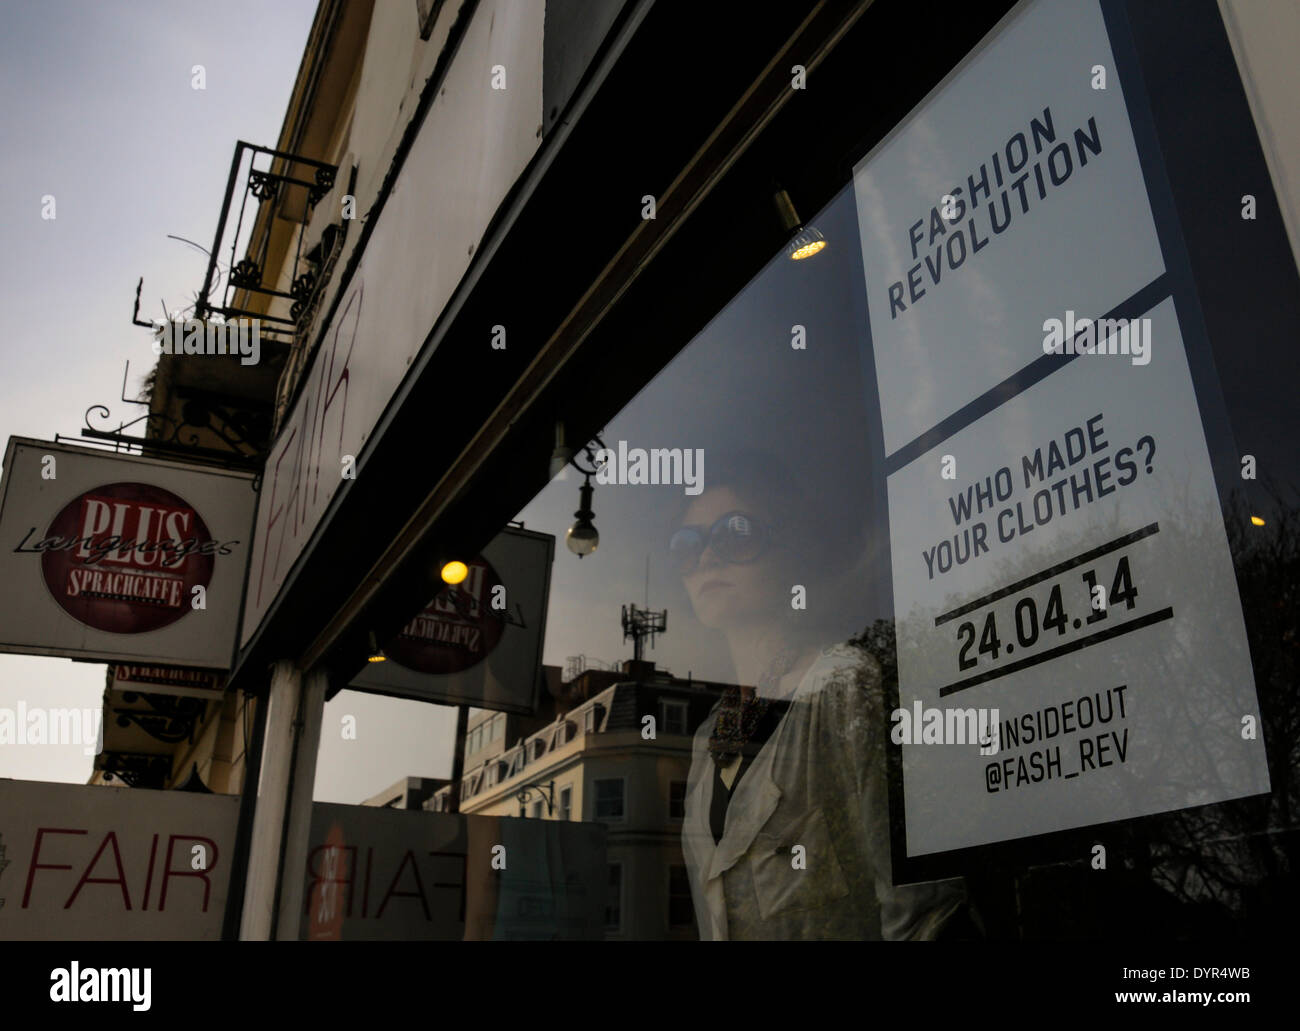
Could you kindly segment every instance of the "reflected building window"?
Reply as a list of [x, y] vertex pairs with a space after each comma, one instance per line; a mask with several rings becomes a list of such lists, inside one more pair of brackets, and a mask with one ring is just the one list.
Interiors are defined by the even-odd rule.
[[659, 706], [659, 719], [661, 731], [665, 734], [684, 735], [688, 733], [687, 723], [688, 713], [688, 705], [685, 701], [661, 700]]
[[685, 813], [686, 781], [672, 781], [669, 786], [669, 818], [673, 820], [683, 820]]
[[624, 788], [625, 782], [623, 778], [615, 779], [599, 779], [594, 782], [595, 794], [595, 807], [594, 820], [599, 821], [621, 821], [624, 817]]

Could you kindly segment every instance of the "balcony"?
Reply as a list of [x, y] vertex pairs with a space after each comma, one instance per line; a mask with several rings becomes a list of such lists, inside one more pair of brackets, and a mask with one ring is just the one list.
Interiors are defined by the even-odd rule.
[[[204, 280], [196, 304], [195, 318], [203, 319], [217, 313], [227, 320], [257, 318], [264, 324], [264, 337], [284, 348], [291, 347], [303, 316], [311, 312], [340, 248], [348, 220], [342, 217], [340, 204], [333, 203], [338, 167], [325, 162], [239, 141], [236, 146]], [[229, 254], [224, 277], [220, 268], [222, 254]], [[250, 198], [257, 202], [249, 222]]]

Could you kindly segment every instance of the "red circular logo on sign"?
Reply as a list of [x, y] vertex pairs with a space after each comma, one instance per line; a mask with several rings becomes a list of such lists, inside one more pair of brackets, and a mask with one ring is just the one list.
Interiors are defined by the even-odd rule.
[[199, 513], [180, 497], [159, 487], [140, 483], [117, 483], [100, 486], [77, 497], [59, 512], [36, 547], [42, 551], [42, 570], [47, 587], [60, 606], [80, 622], [97, 630], [126, 634], [154, 631], [179, 620], [192, 609], [192, 587], [207, 587], [211, 580], [217, 547]]
[[440, 674], [461, 672], [479, 663], [496, 647], [502, 636], [506, 619], [506, 610], [493, 608], [492, 602], [499, 598], [498, 605], [504, 605], [504, 590], [496, 591], [501, 582], [492, 566], [481, 557], [468, 564], [468, 574], [461, 584], [447, 587], [385, 647], [385, 654], [401, 665], [418, 672]]

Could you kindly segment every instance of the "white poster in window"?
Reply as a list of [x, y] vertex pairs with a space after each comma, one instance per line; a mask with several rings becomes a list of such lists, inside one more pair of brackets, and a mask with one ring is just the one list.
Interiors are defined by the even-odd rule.
[[857, 167], [854, 179], [887, 454], [892, 454], [1040, 356], [1043, 313], [1106, 313], [1164, 271], [1124, 97], [1097, 2], [1043, 0], [1022, 10]]
[[[1269, 791], [1269, 779], [1258, 725], [1259, 711], [1235, 576], [1174, 304], [1167, 298], [1144, 317], [1154, 360], [1137, 367], [1122, 355], [1084, 354], [888, 478], [901, 709], [947, 710], [994, 710], [996, 754], [982, 754], [978, 744], [918, 743], [903, 746], [908, 855], [918, 855], [1195, 806]], [[944, 455], [953, 455], [958, 476], [950, 481], [941, 476]]]
[[[907, 855], [914, 857], [1239, 798], [1270, 790], [1240, 599], [1195, 390], [1120, 83], [1099, 5], [1044, 0], [1018, 9], [854, 174], [885, 441], [901, 716], [894, 725], [902, 751]], [[996, 728], [987, 748], [971, 740], [970, 726]], [[1082, 351], [1071, 359], [1046, 355], [1057, 343]], [[1099, 321], [1122, 306], [1124, 321]]]

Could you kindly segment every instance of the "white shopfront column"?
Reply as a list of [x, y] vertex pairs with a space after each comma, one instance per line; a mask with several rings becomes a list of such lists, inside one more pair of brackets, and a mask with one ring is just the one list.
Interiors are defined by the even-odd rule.
[[303, 912], [304, 873], [309, 849], [313, 802], [313, 791], [325, 700], [330, 678], [325, 671], [313, 671], [305, 676], [302, 688], [297, 738], [287, 802], [288, 816], [285, 838], [281, 852], [283, 860], [278, 918], [275, 925], [276, 940], [298, 940]]
[[294, 726], [299, 709], [302, 680], [301, 672], [290, 662], [282, 660], [273, 666], [267, 701], [267, 720], [251, 839], [240, 934], [240, 940], [268, 940], [271, 935], [288, 789], [293, 756]]

